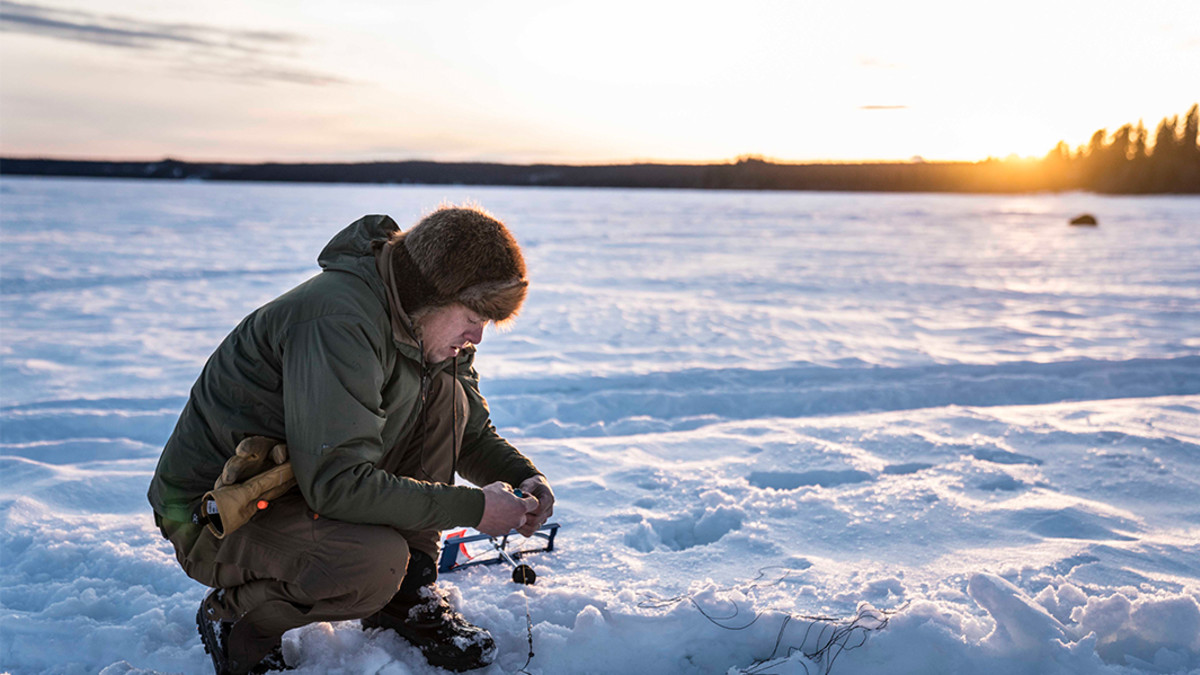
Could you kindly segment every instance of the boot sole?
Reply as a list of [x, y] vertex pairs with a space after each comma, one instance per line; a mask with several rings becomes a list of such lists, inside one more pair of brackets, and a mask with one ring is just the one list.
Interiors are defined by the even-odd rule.
[[230, 675], [224, 660], [224, 655], [220, 653], [218, 638], [213, 631], [213, 625], [203, 615], [203, 602], [197, 612], [196, 620], [197, 627], [205, 652], [210, 655], [216, 675]]

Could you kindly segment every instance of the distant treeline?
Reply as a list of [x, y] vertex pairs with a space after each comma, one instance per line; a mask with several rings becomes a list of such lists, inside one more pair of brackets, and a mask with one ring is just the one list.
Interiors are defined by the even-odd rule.
[[1193, 105], [1183, 118], [1175, 117], [1164, 118], [1158, 125], [1151, 143], [1149, 132], [1141, 120], [1136, 125], [1126, 124], [1110, 135], [1105, 129], [1096, 130], [1087, 146], [1079, 146], [1073, 153], [1065, 142], [1060, 142], [1042, 162], [1046, 176], [1052, 180], [1049, 189], [1082, 189], [1105, 193], [1200, 193], [1200, 148], [1197, 144], [1197, 133], [1200, 126], [1200, 105]]
[[417, 161], [344, 164], [218, 164], [183, 162], [170, 159], [152, 162], [89, 161], [29, 159], [0, 159], [0, 174], [19, 175], [254, 181], [602, 187], [777, 190], [1011, 192], [1022, 192], [1046, 189], [1033, 164], [995, 161], [972, 163], [781, 164], [747, 156], [732, 163], [697, 165], [674, 164], [575, 165], [518, 165], [479, 163], [448, 163]]
[[1161, 121], [1152, 145], [1143, 124], [1125, 126], [1110, 136], [1105, 130], [1096, 131], [1090, 143], [1073, 152], [1063, 141], [1043, 160], [991, 159], [980, 162], [943, 162], [790, 164], [773, 162], [750, 156], [720, 164], [527, 165], [414, 161], [340, 164], [326, 163], [277, 163], [255, 164], [186, 162], [169, 159], [151, 162], [62, 160], [16, 158], [0, 159], [0, 174], [58, 176], [250, 181], [491, 185], [709, 189], [1013, 193], [1045, 191], [1084, 190], [1111, 193], [1200, 193], [1200, 149], [1197, 145], [1198, 106], [1193, 106], [1182, 121], [1177, 116]]

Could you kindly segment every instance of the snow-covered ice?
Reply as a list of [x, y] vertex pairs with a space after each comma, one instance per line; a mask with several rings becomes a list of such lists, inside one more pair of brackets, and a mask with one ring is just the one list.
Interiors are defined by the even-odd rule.
[[[478, 362], [497, 425], [549, 475], [558, 494], [559, 550], [529, 559], [540, 575], [535, 587], [516, 586], [502, 568], [475, 568], [443, 578], [461, 611], [496, 634], [501, 657], [487, 672], [574, 673], [1079, 673], [1200, 673], [1200, 206], [1196, 198], [1120, 198], [1089, 195], [977, 196], [234, 184], [6, 178], [0, 181], [0, 468], [0, 670], [15, 673], [209, 673], [192, 620], [204, 590], [181, 573], [153, 524], [144, 495], [155, 461], [204, 359], [244, 314], [316, 272], [315, 255], [332, 234], [362, 214], [384, 212], [406, 225], [444, 201], [477, 200], [508, 222], [525, 248], [533, 284], [525, 310], [512, 332], [486, 335]], [[289, 632], [284, 651], [301, 673], [433, 673], [416, 651], [389, 633], [336, 622]], [[1068, 228], [1069, 217], [1097, 213], [1100, 228]], [[813, 654], [840, 630], [844, 638], [823, 654]], [[528, 664], [527, 609], [536, 653]]]

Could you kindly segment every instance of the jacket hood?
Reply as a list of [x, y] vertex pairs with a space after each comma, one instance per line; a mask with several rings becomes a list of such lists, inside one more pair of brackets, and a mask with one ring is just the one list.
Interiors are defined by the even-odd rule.
[[374, 242], [386, 242], [391, 235], [400, 229], [394, 220], [386, 215], [367, 215], [355, 221], [335, 235], [328, 243], [318, 256], [318, 263], [323, 270], [333, 270], [351, 273], [364, 280], [387, 307], [384, 286], [376, 268]]

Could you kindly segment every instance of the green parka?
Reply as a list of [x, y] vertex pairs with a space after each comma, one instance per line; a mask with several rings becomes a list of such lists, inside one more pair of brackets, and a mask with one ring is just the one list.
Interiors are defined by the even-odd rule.
[[[243, 437], [259, 435], [285, 440], [299, 487], [310, 508], [326, 517], [352, 522], [389, 525], [404, 530], [428, 530], [477, 525], [483, 513], [484, 495], [478, 488], [425, 482], [392, 474], [379, 468], [387, 453], [404, 451], [421, 415], [423, 358], [412, 335], [393, 335], [383, 281], [377, 271], [372, 242], [385, 240], [399, 228], [389, 216], [364, 216], [336, 235], [318, 257], [322, 272], [247, 316], [225, 339], [206, 363], [160, 459], [147, 496], [156, 513], [167, 520], [188, 521]], [[469, 413], [457, 466], [458, 473], [479, 486], [499, 479], [514, 485], [538, 473], [532, 463], [496, 433], [473, 366], [474, 348], [465, 349], [455, 358], [432, 366], [424, 374], [451, 368], [467, 394]]]

